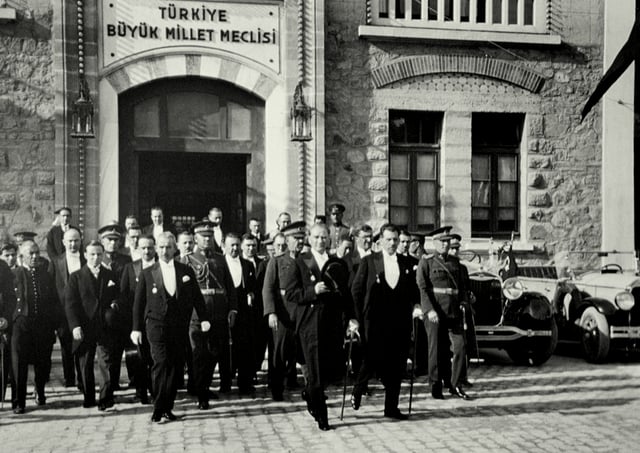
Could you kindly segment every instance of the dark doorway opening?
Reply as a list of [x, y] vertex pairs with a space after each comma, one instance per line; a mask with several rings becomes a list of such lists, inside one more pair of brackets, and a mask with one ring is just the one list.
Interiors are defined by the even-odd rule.
[[148, 223], [150, 208], [156, 205], [161, 206], [166, 217], [176, 224], [181, 223], [186, 229], [194, 221], [198, 221], [207, 216], [209, 208], [216, 206], [222, 209], [224, 231], [244, 232], [246, 221], [246, 175], [247, 155], [167, 152], [137, 152], [138, 169], [137, 188], [138, 212], [144, 224]]

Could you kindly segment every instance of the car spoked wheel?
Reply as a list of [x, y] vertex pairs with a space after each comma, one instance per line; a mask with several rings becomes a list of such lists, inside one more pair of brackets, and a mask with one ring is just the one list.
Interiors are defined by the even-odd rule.
[[580, 320], [580, 326], [582, 330], [581, 342], [586, 359], [591, 362], [601, 362], [605, 360], [608, 354], [610, 348], [609, 325], [604, 315], [597, 311], [596, 307], [588, 307], [583, 313]]

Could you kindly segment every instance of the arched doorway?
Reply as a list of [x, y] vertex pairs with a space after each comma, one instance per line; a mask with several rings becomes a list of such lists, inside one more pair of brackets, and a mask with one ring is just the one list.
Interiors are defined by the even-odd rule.
[[120, 219], [133, 212], [143, 224], [148, 224], [150, 207], [157, 205], [163, 207], [166, 217], [187, 227], [193, 222], [206, 216], [209, 208], [216, 206], [221, 208], [224, 214], [223, 225], [226, 231], [245, 232], [247, 216], [264, 217], [264, 101], [227, 82], [196, 77], [185, 77], [155, 81], [124, 92], [119, 97], [119, 211]]

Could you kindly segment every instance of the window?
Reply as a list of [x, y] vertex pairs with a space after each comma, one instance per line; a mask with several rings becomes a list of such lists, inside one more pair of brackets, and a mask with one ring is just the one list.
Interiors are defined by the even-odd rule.
[[405, 226], [411, 230], [432, 230], [439, 224], [439, 201], [438, 158], [442, 125], [442, 113], [428, 112], [390, 111], [390, 142], [389, 191], [390, 221], [395, 224]]
[[511, 233], [518, 230], [519, 204], [519, 154], [524, 116], [520, 114], [488, 113], [477, 113], [472, 115], [472, 235], [480, 237], [510, 237]]

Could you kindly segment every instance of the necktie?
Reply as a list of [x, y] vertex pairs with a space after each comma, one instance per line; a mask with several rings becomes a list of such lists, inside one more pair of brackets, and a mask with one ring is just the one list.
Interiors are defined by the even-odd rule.
[[33, 300], [34, 316], [38, 316], [38, 309], [39, 295], [36, 274], [36, 269], [34, 268], [30, 268], [31, 279], [33, 288], [34, 296]]

